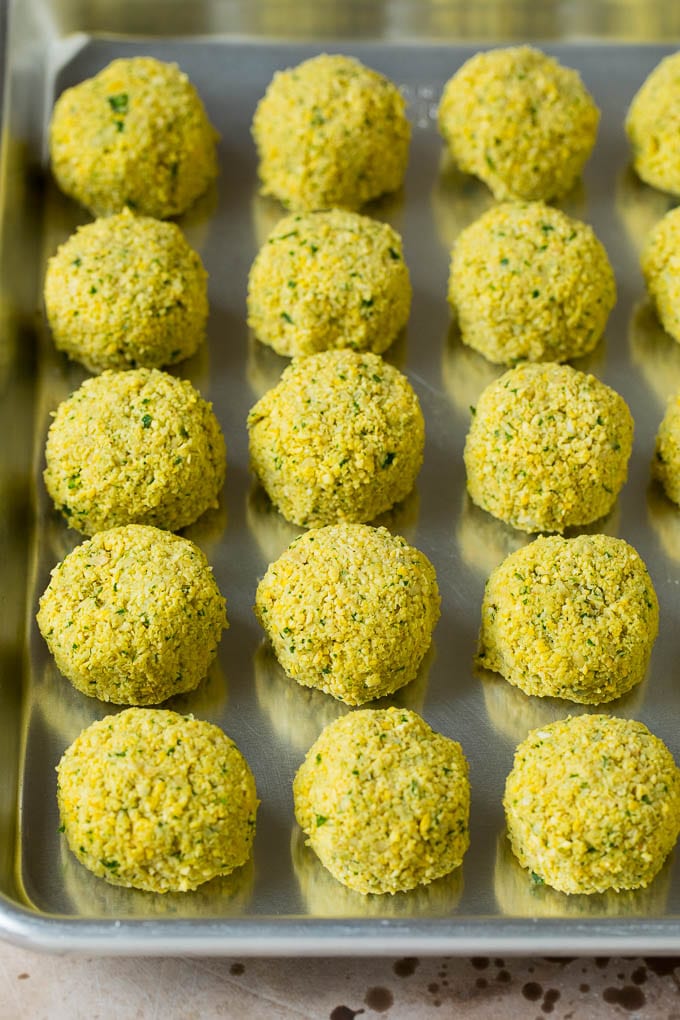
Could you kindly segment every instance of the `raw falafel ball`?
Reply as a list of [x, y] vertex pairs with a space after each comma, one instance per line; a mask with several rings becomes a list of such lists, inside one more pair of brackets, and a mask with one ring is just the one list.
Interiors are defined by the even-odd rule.
[[485, 388], [475, 408], [464, 451], [468, 491], [474, 503], [523, 532], [562, 532], [569, 526], [585, 525], [602, 517], [611, 509], [627, 476], [627, 466], [632, 447], [633, 419], [623, 397], [594, 377], [565, 365], [522, 363]]
[[93, 372], [140, 367], [159, 367], [180, 361], [195, 353], [204, 338], [208, 312], [207, 275], [199, 256], [189, 245], [178, 226], [148, 217], [135, 217], [126, 208], [120, 213], [79, 227], [49, 261], [45, 281], [45, 308], [56, 346]]
[[131, 708], [90, 724], [65, 751], [57, 768], [59, 813], [69, 847], [86, 868], [113, 884], [156, 892], [189, 891], [218, 875], [228, 874], [248, 860], [252, 844], [258, 803], [253, 775], [235, 743], [216, 725], [166, 710]]
[[441, 609], [435, 569], [425, 555], [385, 529], [366, 525], [343, 523], [311, 530], [294, 541], [279, 559], [270, 565], [257, 590], [255, 611], [274, 647], [278, 659], [287, 674], [304, 686], [316, 687], [353, 706], [391, 693], [413, 680], [429, 644]]
[[625, 126], [633, 151], [633, 164], [636, 172], [641, 179], [651, 186], [680, 196], [680, 53], [675, 53], [663, 59], [648, 76], [634, 97], [628, 111]]
[[595, 142], [600, 113], [577, 72], [532, 47], [520, 46], [480, 52], [468, 60], [445, 85], [438, 113], [439, 127], [454, 160], [463, 171], [477, 176], [487, 184], [497, 199], [551, 200], [567, 193], [579, 176]]
[[263, 193], [275, 196], [292, 209], [311, 210], [338, 207], [357, 209], [368, 201], [400, 188], [405, 173], [410, 137], [410, 126], [406, 117], [404, 99], [390, 80], [350, 56], [321, 54], [294, 67], [275, 74], [255, 112], [252, 129], [259, 156], [259, 172]]
[[527, 694], [559, 697], [586, 704], [599, 704], [620, 697], [643, 679], [658, 631], [659, 607], [652, 581], [640, 556], [626, 541], [604, 535], [581, 535], [567, 540], [559, 536], [541, 537], [507, 557], [487, 580], [482, 606], [477, 664], [500, 673]]
[[176, 64], [164, 63], [148, 56], [116, 59], [95, 76], [65, 90], [55, 103], [50, 128], [50, 148], [53, 173], [61, 189], [98, 216], [118, 212], [126, 206], [146, 215], [163, 218], [183, 213], [217, 176], [216, 135], [194, 86]]
[[288, 520], [307, 528], [341, 521], [368, 522], [410, 493], [423, 460], [424, 422], [418, 399], [406, 377], [375, 354], [342, 350], [324, 352], [293, 360], [277, 386], [267, 392], [251, 410], [248, 417], [251, 466], [273, 503]]
[[258, 254], [250, 270], [248, 294], [248, 320], [258, 339], [272, 347], [279, 355], [296, 356], [344, 347], [381, 353], [390, 346], [408, 319], [411, 299], [411, 286], [400, 236], [388, 225], [355, 213], [335, 209], [288, 217], [281, 220]]
[[641, 255], [641, 267], [649, 293], [660, 321], [664, 328], [676, 341], [680, 342], [680, 208], [675, 208], [665, 215], [649, 234]]
[[120, 372], [107, 371], [86, 381], [57, 408], [47, 437], [44, 479], [48, 492], [70, 526], [87, 535], [116, 526], [135, 523], [152, 525], [174, 531], [194, 522], [205, 510], [216, 506], [226, 471], [225, 441], [211, 405], [203, 400], [191, 384], [156, 369], [141, 368]]
[[601, 715], [584, 715], [559, 721], [531, 731], [518, 748], [505, 787], [504, 804], [510, 844], [520, 864], [553, 888], [569, 894], [631, 889], [649, 885], [675, 844], [680, 828], [680, 773], [667, 746], [640, 722]]
[[669, 499], [680, 506], [680, 394], [676, 394], [668, 403], [666, 411], [658, 430], [656, 438], [655, 453], [652, 463], [652, 474], [662, 485]]
[[151, 526], [130, 525], [103, 531], [76, 547], [52, 572], [51, 580], [39, 603], [38, 624], [62, 674], [82, 693], [118, 704], [157, 704], [174, 694], [194, 690], [207, 673], [227, 622], [224, 602], [206, 557], [193, 542]]
[[468, 823], [470, 796], [467, 762], [459, 744], [433, 731], [417, 714], [401, 708], [352, 711], [326, 727], [309, 751], [293, 783], [296, 819], [322, 863], [343, 884], [362, 893], [394, 893], [428, 883], [460, 866], [469, 843]]
[[494, 363], [509, 364], [525, 359], [532, 361], [564, 361], [591, 352], [601, 337], [617, 296], [614, 275], [605, 250], [590, 227], [541, 202], [531, 203], [508, 203], [493, 207], [460, 234], [452, 251], [448, 298], [459, 323], [462, 340]]

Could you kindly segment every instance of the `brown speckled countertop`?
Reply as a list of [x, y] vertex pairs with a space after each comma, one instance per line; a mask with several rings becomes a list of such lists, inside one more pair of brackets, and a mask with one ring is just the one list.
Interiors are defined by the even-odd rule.
[[250, 1020], [367, 1020], [381, 1016], [396, 1020], [463, 1018], [589, 1020], [620, 1017], [680, 1020], [680, 958], [453, 958], [449, 957], [384, 959], [221, 959], [101, 958], [45, 956], [0, 943], [0, 1020], [90, 1020], [162, 1018], [166, 1020], [207, 1020], [214, 1017]]

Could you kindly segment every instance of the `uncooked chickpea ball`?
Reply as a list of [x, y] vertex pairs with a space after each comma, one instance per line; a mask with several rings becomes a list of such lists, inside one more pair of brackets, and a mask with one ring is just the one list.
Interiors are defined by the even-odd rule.
[[176, 224], [134, 215], [126, 208], [120, 213], [80, 226], [48, 262], [45, 283], [45, 308], [56, 347], [94, 372], [140, 367], [157, 368], [184, 360], [196, 351], [204, 339], [208, 312], [207, 275], [198, 254], [192, 249]]
[[365, 202], [400, 188], [405, 173], [411, 131], [405, 112], [405, 102], [396, 86], [387, 78], [351, 57], [322, 54], [296, 66], [275, 74], [255, 112], [252, 130], [259, 157], [259, 173], [264, 194], [273, 195], [293, 210], [312, 210], [336, 207], [358, 210]]
[[652, 881], [675, 844], [680, 830], [680, 774], [669, 748], [641, 722], [602, 715], [583, 715], [558, 721], [531, 731], [517, 748], [512, 769], [506, 781], [504, 801], [509, 841], [518, 862], [539, 880], [566, 894], [589, 894], [645, 887]]
[[439, 109], [439, 128], [455, 162], [465, 172], [477, 176], [488, 185], [496, 199], [550, 200], [564, 195], [577, 180], [594, 145], [599, 121], [599, 111], [577, 72], [532, 47], [522, 46], [480, 52], [464, 63], [445, 86]]
[[641, 266], [649, 294], [661, 324], [668, 334], [680, 343], [680, 208], [674, 208], [665, 215], [648, 234], [641, 256]]
[[216, 136], [197, 91], [179, 67], [147, 56], [116, 59], [94, 76], [62, 92], [55, 105], [50, 126], [50, 150], [53, 174], [61, 189], [98, 216], [121, 211], [126, 206], [149, 216], [164, 218], [184, 212], [207, 188], [217, 175]]
[[633, 420], [624, 398], [595, 377], [567, 366], [550, 362], [539, 364], [525, 362], [505, 373], [484, 390], [475, 407], [464, 450], [468, 492], [474, 503], [523, 532], [562, 532], [568, 527], [592, 523], [610, 511], [627, 477], [627, 466], [632, 448]]
[[411, 284], [404, 258], [401, 237], [389, 225], [349, 211], [335, 209], [291, 216], [281, 220], [259, 252], [250, 270], [248, 292], [248, 320], [258, 339], [283, 356], [297, 356], [341, 348], [382, 353], [391, 345], [408, 319], [411, 301]]
[[513, 202], [494, 206], [461, 233], [452, 250], [448, 299], [460, 327], [463, 342], [495, 363], [512, 364], [525, 359], [532, 361], [565, 361], [592, 352], [600, 339], [617, 296], [614, 274], [605, 249], [589, 226], [542, 202]]
[[315, 687], [348, 704], [359, 705], [391, 693], [413, 680], [431, 641], [432, 631], [440, 615], [440, 598], [434, 568], [425, 555], [385, 529], [366, 525], [343, 523], [310, 530], [298, 538], [269, 568], [257, 587], [255, 613], [268, 635], [285, 673], [304, 686]]
[[356, 523], [369, 522], [410, 494], [424, 457], [424, 420], [418, 399], [407, 378], [377, 355], [367, 352], [359, 353], [344, 349], [295, 358], [283, 374], [278, 385], [266, 393], [251, 410], [248, 417], [251, 468], [272, 501], [287, 520], [306, 528], [346, 521]]
[[558, 535], [541, 537], [511, 554], [492, 572], [486, 584], [482, 606], [478, 658], [479, 665], [501, 674], [511, 683], [530, 695], [559, 697], [586, 704], [600, 704], [621, 697], [644, 678], [658, 629], [659, 605], [651, 578], [638, 553], [624, 540], [600, 534], [586, 534], [566, 539]]
[[675, 53], [663, 59], [648, 76], [632, 100], [626, 119], [626, 130], [632, 146], [634, 168], [640, 178], [651, 186], [680, 196], [680, 53]]
[[190, 891], [219, 875], [227, 875], [245, 863], [250, 856], [255, 830], [258, 801], [253, 773], [236, 745], [220, 728], [208, 722], [162, 709], [131, 708], [88, 725], [65, 751], [57, 767], [57, 795], [61, 824], [68, 845], [83, 866], [112, 884], [161, 893]]
[[420, 716], [405, 709], [393, 708], [354, 711], [329, 724], [311, 747], [292, 784], [296, 818], [321, 862], [339, 882], [361, 893], [393, 893], [431, 882], [460, 866], [469, 844], [470, 790], [468, 764], [459, 743], [432, 730]]
[[203, 399], [190, 383], [157, 369], [142, 368], [118, 372], [108, 371], [88, 379], [56, 409], [46, 442], [44, 480], [49, 495], [70, 526], [88, 535], [119, 525], [144, 524], [175, 531], [195, 522], [206, 510], [217, 507], [226, 471], [226, 451], [224, 438], [211, 404]]

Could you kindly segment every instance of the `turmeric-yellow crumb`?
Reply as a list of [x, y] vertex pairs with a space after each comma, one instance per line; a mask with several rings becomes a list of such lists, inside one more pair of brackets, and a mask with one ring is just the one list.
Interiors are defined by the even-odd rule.
[[411, 287], [400, 236], [388, 225], [355, 213], [337, 209], [287, 217], [280, 221], [258, 254], [250, 270], [248, 292], [248, 320], [258, 339], [283, 356], [296, 356], [345, 347], [381, 353], [390, 346], [408, 319], [411, 300]]
[[581, 703], [599, 704], [620, 697], [643, 679], [658, 631], [659, 615], [658, 601], [650, 576], [639, 554], [624, 540], [599, 534], [564, 539], [560, 536], [542, 537], [509, 555], [487, 580], [481, 611], [478, 664], [501, 674], [511, 683], [530, 695], [563, 697]]
[[516, 750], [513, 767], [506, 781], [504, 803], [510, 844], [521, 865], [531, 871], [533, 879], [570, 894], [625, 890], [649, 885], [676, 842], [680, 828], [680, 773], [667, 746], [640, 722], [601, 715], [581, 715], [532, 730]]
[[463, 171], [477, 176], [487, 184], [497, 199], [549, 200], [564, 195], [576, 181], [594, 145], [599, 121], [599, 111], [577, 72], [531, 46], [520, 46], [480, 52], [468, 60], [445, 85], [438, 113], [440, 130], [454, 160]]
[[228, 874], [248, 860], [254, 835], [258, 801], [252, 771], [232, 740], [216, 725], [166, 710], [131, 708], [93, 723], [66, 749], [57, 768], [58, 780], [57, 795], [62, 826], [69, 846], [80, 862], [95, 874], [113, 884], [162, 893], [191, 890], [216, 876]]
[[459, 866], [469, 845], [469, 815], [470, 793], [467, 762], [458, 743], [432, 730], [416, 713], [401, 708], [359, 710], [348, 714], [328, 725], [311, 747], [293, 782], [296, 818], [318, 858], [337, 880], [361, 893], [393, 893], [429, 883]]
[[289, 676], [304, 686], [316, 687], [351, 705], [361, 704], [397, 690], [414, 679], [440, 614], [440, 599], [434, 568], [425, 555], [385, 529], [361, 524], [342, 523], [309, 531], [294, 541], [278, 560], [271, 564], [257, 588], [255, 612], [272, 643], [278, 659]]
[[61, 189], [99, 216], [121, 211], [126, 206], [149, 216], [164, 218], [183, 213], [217, 176], [216, 135], [194, 86], [178, 66], [146, 56], [114, 60], [95, 76], [65, 90], [55, 103], [50, 126], [50, 150], [53, 173]]
[[56, 346], [95, 373], [108, 368], [160, 367], [181, 361], [194, 353], [204, 339], [208, 312], [207, 275], [198, 254], [190, 247], [177, 225], [131, 214], [127, 208], [121, 213], [79, 227], [48, 262], [45, 283], [45, 310]]
[[366, 67], [356, 59], [342, 55], [322, 54], [275, 74], [255, 112], [252, 129], [259, 156], [259, 173], [264, 194], [273, 195], [292, 209], [305, 210], [328, 209], [334, 207], [357, 209], [370, 200], [399, 189], [405, 172], [410, 138], [410, 126], [405, 113], [405, 102], [397, 87], [385, 76]]

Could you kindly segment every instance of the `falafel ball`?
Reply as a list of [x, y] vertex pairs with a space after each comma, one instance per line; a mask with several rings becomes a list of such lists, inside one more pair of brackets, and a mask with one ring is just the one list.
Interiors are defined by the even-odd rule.
[[203, 399], [191, 384], [157, 369], [142, 368], [119, 372], [108, 371], [87, 380], [57, 408], [47, 437], [44, 479], [49, 494], [71, 527], [88, 535], [122, 524], [147, 524], [174, 531], [194, 522], [205, 510], [216, 507], [226, 471], [225, 441], [211, 405]]
[[664, 58], [647, 77], [634, 97], [628, 110], [625, 126], [633, 151], [633, 163], [635, 171], [642, 180], [651, 186], [675, 195], [680, 195], [680, 53], [675, 53]]
[[344, 349], [294, 359], [284, 372], [278, 385], [267, 392], [248, 413], [251, 467], [274, 504], [289, 521], [307, 528], [341, 521], [368, 522], [391, 507], [410, 493], [423, 460], [424, 422], [418, 399], [407, 378], [377, 355], [367, 352], [359, 353]]
[[669, 499], [676, 504], [680, 505], [680, 392], [668, 402], [667, 407], [656, 436], [655, 453], [652, 463], [652, 474], [662, 485]]
[[583, 535], [567, 539], [560, 536], [541, 537], [508, 556], [487, 580], [482, 606], [477, 662], [485, 668], [501, 673], [509, 682], [531, 695], [560, 697], [587, 704], [599, 704], [620, 697], [644, 678], [659, 624], [659, 605], [651, 579], [639, 554], [624, 540], [604, 535]]
[[579, 176], [595, 142], [599, 120], [599, 111], [576, 70], [565, 67], [553, 58], [528, 45], [480, 52], [465, 62], [445, 85], [438, 113], [439, 127], [454, 160], [463, 171], [477, 176], [489, 186], [496, 199], [548, 200], [561, 197], [569, 191]]
[[172, 365], [192, 355], [204, 339], [208, 312], [207, 275], [200, 258], [175, 224], [135, 215], [126, 208], [120, 213], [79, 227], [48, 262], [45, 283], [45, 308], [56, 347], [95, 373], [103, 370]]
[[640, 722], [602, 715], [583, 715], [559, 721], [531, 731], [516, 750], [513, 767], [506, 781], [504, 800], [508, 834], [515, 857], [539, 880], [567, 894], [633, 889], [649, 885], [676, 842], [680, 828], [680, 773], [667, 746]]
[[464, 449], [468, 493], [477, 505], [524, 532], [563, 532], [567, 527], [587, 524], [604, 516], [611, 508], [627, 477], [627, 465], [632, 450], [633, 420], [624, 398], [593, 376], [567, 366], [548, 362], [540, 364], [522, 363], [486, 387], [476, 405]]
[[207, 673], [227, 622], [224, 602], [206, 557], [193, 542], [157, 528], [134, 524], [103, 531], [76, 547], [52, 572], [50, 582], [40, 601], [37, 622], [61, 673], [81, 692], [108, 702], [139, 705], [158, 704], [174, 694], [194, 690]]
[[388, 225], [352, 212], [336, 209], [287, 217], [280, 221], [258, 254], [250, 270], [248, 292], [248, 321], [258, 339], [283, 356], [297, 356], [346, 347], [359, 351], [368, 350], [380, 354], [390, 346], [408, 319], [411, 300], [411, 285], [400, 236]]
[[296, 819], [323, 865], [343, 884], [362, 893], [393, 893], [429, 883], [459, 866], [469, 844], [469, 815], [470, 793], [467, 762], [458, 743], [432, 730], [418, 714], [401, 708], [359, 710], [348, 713], [327, 726], [311, 747], [293, 782]]
[[452, 250], [448, 298], [460, 326], [462, 341], [495, 363], [512, 364], [520, 360], [560, 362], [585, 355], [596, 347], [616, 300], [615, 278], [607, 254], [591, 227], [541, 202], [529, 203], [507, 203], [493, 207], [461, 233]]
[[680, 208], [675, 208], [666, 214], [649, 233], [641, 255], [641, 267], [649, 293], [662, 326], [676, 341], [680, 341]]
[[348, 56], [322, 54], [275, 74], [255, 112], [252, 129], [259, 156], [259, 172], [263, 193], [277, 198], [292, 209], [311, 210], [338, 207], [358, 210], [365, 202], [400, 188], [405, 173], [410, 139], [410, 126], [405, 113], [405, 102], [397, 87], [386, 77]]
[[60, 189], [89, 209], [96, 217], [121, 211], [126, 205], [143, 214], [163, 219], [184, 212], [217, 176], [216, 135], [197, 91], [177, 65], [145, 56], [116, 59], [93, 77], [65, 90], [55, 103], [50, 126], [50, 150], [53, 172]]
[[433, 629], [440, 615], [440, 599], [434, 568], [425, 555], [385, 529], [361, 524], [342, 523], [308, 531], [293, 542], [278, 560], [271, 564], [257, 588], [255, 610], [286, 673], [303, 686], [316, 687], [353, 706], [394, 692], [415, 678], [421, 661], [430, 644]]
[[232, 740], [216, 725], [166, 710], [131, 708], [88, 725], [65, 751], [57, 767], [59, 815], [69, 847], [85, 867], [112, 884], [163, 893], [191, 890], [217, 876], [228, 874], [248, 860], [254, 835], [258, 801], [253, 776], [244, 758]]

